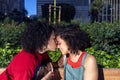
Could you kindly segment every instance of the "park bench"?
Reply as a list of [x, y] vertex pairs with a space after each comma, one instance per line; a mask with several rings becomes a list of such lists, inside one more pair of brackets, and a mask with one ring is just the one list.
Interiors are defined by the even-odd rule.
[[[99, 79], [97, 80], [120, 80], [120, 69], [118, 68], [99, 68]], [[55, 75], [56, 75], [53, 80], [65, 80], [63, 79], [64, 71], [63, 73], [64, 69], [62, 68], [56, 68], [55, 71]], [[0, 74], [6, 69], [4, 68], [0, 68]]]

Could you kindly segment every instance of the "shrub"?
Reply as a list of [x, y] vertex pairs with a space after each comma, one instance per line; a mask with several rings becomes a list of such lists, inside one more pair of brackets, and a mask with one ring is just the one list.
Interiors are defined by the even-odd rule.
[[59, 49], [56, 49], [56, 51], [48, 51], [48, 54], [52, 61], [52, 62], [56, 62], [60, 57], [62, 55]]
[[3, 48], [4, 48], [7, 43], [9, 43], [10, 47], [14, 47], [12, 48], [19, 46], [20, 46], [20, 36], [23, 30], [24, 30], [25, 25], [26, 24], [22, 23], [18, 25], [17, 26], [17, 22], [12, 21], [14, 20], [10, 21], [9, 22], [9, 18], [8, 21], [6, 21], [0, 25], [0, 47]]
[[92, 46], [95, 50], [102, 50], [108, 53], [109, 54], [114, 54], [118, 52], [119, 49], [120, 51], [120, 23], [116, 22], [112, 23], [103, 22], [101, 23], [96, 23], [84, 25], [81, 25], [81, 28], [88, 32], [90, 35]]
[[105, 51], [99, 50], [95, 50], [95, 49], [91, 47], [91, 48], [86, 49], [86, 51], [90, 54], [94, 55], [96, 57], [98, 66], [100, 68], [120, 68], [120, 50], [115, 54], [114, 55], [106, 53]]
[[118, 22], [111, 23], [105, 22], [101, 22], [103, 23], [97, 23], [89, 24], [81, 25], [81, 28], [90, 34], [91, 42], [92, 46], [93, 47], [87, 50], [91, 52], [88, 52], [92, 54], [95, 55], [96, 58], [98, 63], [99, 64], [103, 67], [108, 68], [120, 68], [120, 23]]
[[5, 46], [5, 48], [0, 48], [0, 67], [6, 67], [10, 62], [14, 55], [19, 52], [21, 48], [19, 47], [14, 48], [10, 48], [10, 44], [8, 42]]
[[[107, 68], [120, 68], [120, 23], [116, 22], [112, 23], [101, 22], [103, 23], [98, 23], [88, 24], [80, 25], [80, 28], [84, 30], [90, 34], [91, 41], [92, 47], [87, 49], [86, 51], [91, 54], [95, 56], [97, 60], [97, 63], [102, 66], [98, 66], [100, 67]], [[9, 63], [10, 61], [13, 57], [21, 48], [19, 43], [20, 35], [22, 32], [25, 26], [25, 24], [24, 23], [17, 25], [16, 26], [16, 22], [12, 21], [12, 22], [5, 20], [7, 21], [1, 24], [0, 25], [0, 65], [1, 63], [0, 67], [6, 67]], [[57, 50], [54, 52], [49, 51], [49, 55], [53, 62], [56, 62], [59, 58], [61, 55], [60, 51], [58, 50]], [[68, 23], [63, 22], [62, 25], [67, 25]], [[73, 22], [74, 24], [78, 24], [77, 22]]]

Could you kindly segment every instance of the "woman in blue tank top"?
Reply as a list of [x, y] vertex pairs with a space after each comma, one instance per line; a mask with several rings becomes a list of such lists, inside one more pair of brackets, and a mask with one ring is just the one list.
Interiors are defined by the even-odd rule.
[[79, 26], [75, 25], [70, 25], [72, 24], [65, 26], [57, 27], [56, 32], [56, 40], [57, 46], [60, 50], [61, 52], [64, 56], [64, 80], [98, 80], [98, 70], [96, 60], [94, 56], [87, 53], [85, 51], [86, 48], [90, 47], [90, 39], [87, 33], [79, 28]]

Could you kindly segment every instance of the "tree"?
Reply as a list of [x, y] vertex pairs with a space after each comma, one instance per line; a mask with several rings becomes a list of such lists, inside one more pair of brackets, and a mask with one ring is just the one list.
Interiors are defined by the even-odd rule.
[[98, 21], [98, 15], [102, 9], [103, 5], [103, 0], [94, 0], [91, 5], [91, 10], [90, 11], [92, 23], [96, 21]]

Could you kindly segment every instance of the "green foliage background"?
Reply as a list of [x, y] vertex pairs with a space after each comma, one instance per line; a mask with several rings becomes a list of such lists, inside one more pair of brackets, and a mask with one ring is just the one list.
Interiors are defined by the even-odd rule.
[[3, 48], [7, 46], [4, 46], [8, 43], [10, 44], [8, 45], [12, 48], [15, 48], [19, 46], [20, 46], [20, 38], [21, 34], [24, 29], [25, 25], [25, 23], [22, 23], [18, 25], [18, 23], [12, 20], [11, 20], [7, 17], [2, 24], [1, 22], [0, 25], [0, 47]]
[[[105, 22], [101, 22], [103, 23], [84, 24], [80, 24], [80, 28], [84, 30], [89, 33], [91, 40], [92, 47], [85, 50], [88, 52], [88, 53], [94, 55], [96, 57], [99, 67], [108, 68], [120, 68], [120, 23], [118, 22], [111, 23]], [[0, 24], [0, 67], [6, 67], [9, 63], [15, 54], [19, 52], [21, 49], [20, 42], [20, 36], [26, 25], [24, 24], [26, 23], [22, 23], [18, 25], [17, 24], [17, 23], [8, 19], [1, 23]], [[53, 62], [56, 62], [59, 58], [61, 55], [60, 51], [58, 49], [54, 52], [48, 51], [48, 53]], [[77, 24], [79, 24], [79, 20], [78, 22], [72, 21], [72, 23]], [[69, 23], [62, 22], [61, 24], [65, 25]]]
[[111, 23], [104, 22], [100, 23], [92, 23], [94, 24], [81, 25], [80, 29], [81, 28], [87, 32], [89, 33], [91, 40], [92, 47], [96, 50], [102, 50], [108, 53], [108, 54], [115, 55], [115, 52], [116, 54], [119, 50], [120, 52], [120, 23], [118, 22]]

